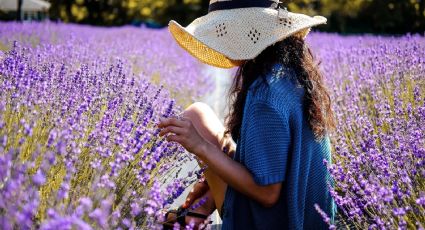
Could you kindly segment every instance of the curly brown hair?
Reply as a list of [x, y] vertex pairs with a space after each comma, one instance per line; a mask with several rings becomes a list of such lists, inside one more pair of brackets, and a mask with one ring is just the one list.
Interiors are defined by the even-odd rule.
[[317, 66], [321, 63], [316, 63], [310, 49], [305, 43], [303, 39], [292, 36], [278, 42], [264, 50], [261, 54], [254, 59], [246, 61], [239, 67], [230, 90], [230, 98], [233, 102], [226, 120], [227, 126], [226, 134], [230, 134], [235, 141], [239, 137], [244, 107], [248, 89], [251, 84], [259, 77], [265, 77], [275, 63], [280, 63], [285, 66], [293, 69], [301, 86], [305, 88], [304, 99], [304, 108], [308, 116], [309, 123], [316, 138], [320, 139], [335, 128], [334, 118], [329, 94], [324, 84], [322, 75]]

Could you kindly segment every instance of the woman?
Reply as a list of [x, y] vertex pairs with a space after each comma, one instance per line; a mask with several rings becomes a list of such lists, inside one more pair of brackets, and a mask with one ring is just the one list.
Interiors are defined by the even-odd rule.
[[[333, 218], [334, 209], [333, 202], [328, 190], [330, 179], [322, 160], [330, 161], [330, 147], [328, 135], [334, 126], [330, 100], [321, 76], [303, 39], [313, 26], [325, 23], [326, 19], [287, 12], [279, 2], [252, 0], [228, 1], [211, 1], [208, 14], [192, 22], [186, 29], [174, 22], [170, 22], [170, 30], [177, 42], [190, 53], [205, 63], [222, 68], [239, 67], [231, 92], [233, 101], [225, 129], [211, 110], [205, 105], [197, 103], [189, 107], [180, 118], [162, 119], [159, 125], [162, 129], [160, 135], [167, 135], [167, 140], [177, 142], [197, 156], [201, 165], [207, 167], [204, 174], [206, 182], [199, 182], [180, 209], [167, 213], [167, 223], [171, 225], [176, 221], [183, 225], [193, 221], [198, 224], [217, 208], [223, 220], [222, 229], [325, 229], [326, 225], [315, 208], [316, 204]], [[203, 200], [201, 207], [188, 210], [189, 206]]]

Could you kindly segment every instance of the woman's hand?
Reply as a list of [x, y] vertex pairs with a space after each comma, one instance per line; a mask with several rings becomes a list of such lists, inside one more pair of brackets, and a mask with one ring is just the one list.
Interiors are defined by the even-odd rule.
[[198, 156], [199, 157], [205, 151], [202, 151], [205, 146], [209, 144], [198, 132], [192, 123], [189, 119], [183, 117], [179, 119], [177, 118], [160, 118], [160, 122], [157, 126], [162, 129], [158, 135], [163, 136], [169, 134], [166, 138], [169, 141], [176, 142], [180, 144], [188, 151]]
[[179, 143], [189, 151], [193, 153], [205, 163], [211, 171], [222, 179], [226, 183], [238, 191], [262, 204], [265, 207], [271, 207], [277, 202], [280, 196], [282, 186], [281, 182], [274, 184], [262, 186], [256, 183], [252, 174], [247, 168], [238, 162], [231, 159], [230, 157], [223, 153], [221, 149], [204, 139], [195, 128], [190, 120], [186, 118], [179, 119], [175, 118], [165, 118], [160, 120], [158, 127], [162, 129], [160, 133], [161, 136], [172, 134], [172, 135], [167, 136], [167, 140], [177, 142]]

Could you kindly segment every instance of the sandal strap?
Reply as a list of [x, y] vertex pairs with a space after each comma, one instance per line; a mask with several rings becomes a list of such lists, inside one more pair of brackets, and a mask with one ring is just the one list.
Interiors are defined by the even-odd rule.
[[170, 213], [172, 213], [176, 215], [177, 216], [178, 216], [178, 212], [176, 211], [179, 211], [174, 209], [172, 210], [168, 210], [165, 215], [165, 217], [164, 215], [165, 220], [166, 221], [162, 222], [163, 228], [165, 230], [169, 230], [173, 229], [174, 224], [169, 221], [174, 221], [177, 219], [172, 220], [168, 220], [168, 217]]
[[[185, 227], [186, 225], [186, 221], [185, 217], [188, 216], [205, 219], [209, 218], [208, 217], [208, 215], [206, 215], [199, 213], [193, 212], [188, 209], [184, 208], [180, 206], [177, 210], [169, 210], [165, 215], [165, 219], [168, 219], [168, 215], [171, 213], [177, 214], [176, 215], [176, 222], [180, 224], [181, 227]], [[168, 221], [167, 221], [163, 223], [166, 224], [171, 224], [173, 223], [168, 223]]]
[[187, 211], [187, 216], [188, 216], [199, 218], [206, 219], [209, 217], [206, 215], [202, 214], [189, 211], [188, 213]]
[[177, 221], [180, 225], [181, 226], [186, 226], [186, 222], [185, 217], [188, 216], [205, 219], [209, 218], [208, 217], [207, 215], [202, 214], [190, 211], [188, 211], [190, 210], [185, 208], [179, 207], [179, 209], [177, 211]]
[[186, 222], [185, 218], [187, 213], [187, 209], [186, 209], [181, 206], [180, 206], [177, 211], [177, 222], [181, 225], [179, 226], [184, 227], [186, 226]]
[[177, 215], [177, 210], [168, 210], [165, 215], [165, 220], [169, 219], [168, 218], [168, 215], [171, 213], [173, 213]]

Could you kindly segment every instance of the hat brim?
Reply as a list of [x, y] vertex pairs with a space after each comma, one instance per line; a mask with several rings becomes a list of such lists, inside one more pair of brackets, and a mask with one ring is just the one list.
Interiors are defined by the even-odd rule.
[[223, 55], [223, 54], [216, 51], [200, 41], [192, 34], [186, 31], [187, 30], [175, 21], [170, 21], [169, 26], [169, 30], [176, 41], [179, 45], [189, 53], [200, 61], [206, 64], [221, 68], [232, 68], [241, 64], [241, 61], [232, 60]]
[[288, 18], [282, 19], [278, 17], [277, 11], [269, 8], [246, 8], [244, 9], [239, 9], [215, 11], [197, 19], [185, 28], [173, 20], [169, 24], [169, 31], [180, 46], [203, 63], [221, 68], [230, 68], [238, 66], [244, 61], [252, 59], [259, 55], [262, 51], [271, 45], [288, 37], [294, 35], [302, 37], [306, 37], [312, 27], [318, 25], [326, 23], [326, 18], [320, 16], [312, 17], [301, 14], [289, 13]]

